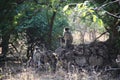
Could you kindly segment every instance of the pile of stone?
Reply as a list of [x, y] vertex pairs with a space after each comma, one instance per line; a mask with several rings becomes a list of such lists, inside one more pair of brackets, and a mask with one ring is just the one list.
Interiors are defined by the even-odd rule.
[[60, 47], [55, 50], [55, 52], [58, 56], [60, 61], [65, 63], [67, 63], [63, 65], [67, 65], [69, 62], [72, 66], [73, 65], [80, 67], [85, 67], [92, 66], [90, 67], [99, 66], [103, 66], [107, 65], [109, 61], [107, 60], [109, 60], [108, 57], [109, 59], [107, 48], [105, 44], [101, 42], [95, 42], [97, 43], [85, 44], [81, 44], [77, 46], [73, 46], [75, 47], [72, 49], [65, 49]]
[[107, 48], [106, 44], [103, 43], [105, 42], [93, 42], [95, 43], [85, 44], [75, 45], [72, 49], [68, 49], [60, 47], [58, 47], [55, 51], [47, 50], [43, 50], [39, 48], [38, 49], [38, 53], [37, 51], [35, 52], [34, 50], [33, 59], [36, 64], [37, 62], [37, 66], [39, 66], [49, 64], [51, 68], [55, 70], [56, 69], [60, 67], [62, 67], [66, 69], [68, 69], [68, 68], [73, 66], [79, 68], [83, 67], [87, 68], [91, 68], [98, 67], [102, 68], [109, 65], [110, 66], [111, 66], [110, 63], [113, 63], [110, 60], [109, 52]]

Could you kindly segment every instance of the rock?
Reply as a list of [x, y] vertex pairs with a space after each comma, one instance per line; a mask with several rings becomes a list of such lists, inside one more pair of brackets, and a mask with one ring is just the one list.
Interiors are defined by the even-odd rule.
[[89, 64], [92, 66], [102, 66], [103, 64], [103, 58], [100, 56], [95, 55], [91, 55], [89, 58]]
[[61, 55], [65, 50], [64, 48], [60, 47], [56, 49], [55, 52], [57, 55]]
[[75, 63], [79, 66], [85, 66], [87, 63], [87, 61], [85, 57], [83, 56], [79, 57], [78, 56], [75, 60]]

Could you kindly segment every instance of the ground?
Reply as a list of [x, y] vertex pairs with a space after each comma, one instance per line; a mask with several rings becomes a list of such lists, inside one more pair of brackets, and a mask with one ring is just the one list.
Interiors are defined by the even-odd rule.
[[57, 69], [57, 71], [53, 73], [52, 71], [48, 70], [46, 70], [42, 71], [37, 68], [27, 67], [23, 67], [25, 66], [18, 62], [6, 62], [4, 68], [1, 67], [0, 80], [119, 80], [119, 77], [115, 77], [115, 78], [111, 75], [114, 74], [114, 71], [105, 72], [101, 71], [97, 71], [99, 72], [93, 70], [89, 71], [85, 69], [84, 68], [79, 71], [78, 69], [74, 67], [72, 70], [66, 71], [65, 70], [61, 68]]

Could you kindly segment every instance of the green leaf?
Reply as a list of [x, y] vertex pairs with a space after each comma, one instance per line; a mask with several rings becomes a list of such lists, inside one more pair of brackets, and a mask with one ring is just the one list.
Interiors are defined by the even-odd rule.
[[83, 4], [84, 3], [81, 3], [77, 4], [77, 7], [80, 8]]
[[66, 5], [63, 9], [63, 11], [66, 11], [68, 9], [69, 5]]
[[87, 10], [91, 13], [93, 13], [95, 11], [91, 9]]
[[83, 12], [82, 17], [85, 17], [86, 16], [86, 12]]
[[96, 22], [97, 20], [97, 16], [95, 15], [93, 15], [93, 22]]
[[52, 7], [54, 5], [55, 1], [56, 0], [51, 0], [52, 2]]
[[100, 19], [98, 19], [98, 25], [101, 27], [105, 26], [104, 25], [102, 20]]

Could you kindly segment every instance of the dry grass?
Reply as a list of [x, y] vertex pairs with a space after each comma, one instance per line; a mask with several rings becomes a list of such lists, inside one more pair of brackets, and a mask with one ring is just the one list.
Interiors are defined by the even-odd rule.
[[68, 69], [68, 71], [65, 70], [61, 68], [58, 68], [54, 74], [52, 71], [48, 70], [41, 71], [40, 69], [36, 68], [30, 68], [32, 67], [26, 68], [22, 66], [17, 66], [17, 67], [13, 65], [14, 66], [9, 67], [11, 66], [9, 65], [10, 66], [6, 65], [4, 70], [1, 69], [0, 80], [120, 80], [119, 78], [112, 78], [112, 74], [109, 72], [105, 72], [107, 73], [100, 71], [99, 72], [93, 71], [89, 71], [84, 69], [78, 70], [78, 69], [74, 67], [72, 70]]

